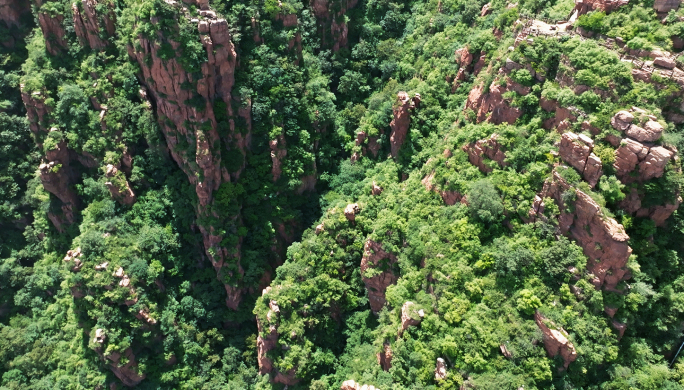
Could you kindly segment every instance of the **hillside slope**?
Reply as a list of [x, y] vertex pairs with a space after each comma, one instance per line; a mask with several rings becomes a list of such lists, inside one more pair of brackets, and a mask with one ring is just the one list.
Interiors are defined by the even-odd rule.
[[678, 150], [684, 147], [684, 57], [684, 12], [677, 1], [607, 2], [326, 1], [136, 0], [31, 1], [7, 0], [0, 4], [1, 173], [0, 244], [0, 388], [285, 389], [530, 389], [535, 388], [684, 389], [684, 365], [678, 357], [684, 321], [684, 221], [678, 212], [684, 179]]

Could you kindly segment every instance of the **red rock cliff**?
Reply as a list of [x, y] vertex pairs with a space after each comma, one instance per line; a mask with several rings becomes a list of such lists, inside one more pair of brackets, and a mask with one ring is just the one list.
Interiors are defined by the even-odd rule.
[[34, 0], [36, 8], [38, 11], [38, 22], [44, 36], [47, 50], [51, 55], [58, 55], [63, 49], [67, 47], [67, 43], [65, 38], [66, 34], [63, 24], [64, 16], [60, 14], [54, 14], [42, 11], [41, 8], [45, 1], [43, 0]]
[[[177, 162], [195, 188], [199, 201], [197, 212], [199, 216], [209, 216], [214, 193], [222, 183], [236, 179], [240, 172], [229, 172], [221, 166], [221, 150], [233, 147], [242, 149], [243, 154], [249, 143], [249, 134], [243, 137], [235, 128], [231, 94], [237, 57], [228, 29], [226, 19], [215, 19], [215, 13], [206, 10], [206, 4], [200, 4], [204, 16], [198, 22], [198, 38], [206, 49], [207, 61], [202, 64], [200, 77], [185, 70], [176, 57], [165, 59], [160, 52], [162, 45], [169, 45], [180, 56], [181, 45], [160, 31], [153, 37], [138, 36], [137, 41], [129, 46], [129, 55], [137, 61], [141, 68], [141, 81], [147, 88], [156, 104], [159, 121], [173, 159]], [[225, 261], [231, 256], [238, 256], [237, 264], [229, 274], [243, 273], [239, 263], [239, 247], [236, 255], [220, 245], [223, 236], [215, 231], [213, 227], [200, 225], [206, 253], [221, 278]], [[217, 131], [217, 121], [213, 103], [219, 100], [225, 102], [225, 114], [228, 118], [231, 134], [222, 138]], [[225, 285], [228, 296], [226, 304], [235, 310], [240, 303], [241, 289], [231, 285]], [[149, 22], [155, 24], [161, 22], [153, 17]], [[237, 114], [248, 116], [250, 112], [244, 111]]]
[[[99, 26], [98, 17], [96, 11], [96, 7], [99, 3], [95, 0], [81, 0], [81, 6], [75, 2], [72, 5], [72, 9], [74, 28], [76, 34], [82, 46], [88, 45], [94, 50], [99, 50], [103, 48], [107, 45], [107, 41], [100, 36], [105, 32], [109, 36], [115, 35], [115, 15], [113, 11], [113, 3], [107, 3], [108, 12], [103, 16], [105, 27]], [[99, 2], [104, 4], [104, 1]]]
[[[546, 182], [539, 198], [549, 197], [555, 200], [561, 211], [559, 219], [559, 228], [563, 234], [569, 234], [583, 250], [584, 254], [589, 258], [586, 270], [594, 275], [593, 282], [596, 288], [602, 288], [616, 292], [618, 283], [631, 277], [626, 265], [632, 250], [628, 244], [629, 237], [625, 232], [624, 227], [611, 218], [603, 214], [599, 205], [587, 194], [569, 185], [555, 170], [552, 178]], [[575, 193], [575, 200], [569, 205], [564, 204], [562, 197], [567, 190]], [[531, 210], [531, 216], [535, 218], [537, 211]]]
[[356, 6], [358, 0], [338, 0], [334, 1], [322, 0], [311, 0], [311, 7], [318, 22], [318, 31], [321, 42], [321, 47], [326, 48], [332, 46], [332, 51], [336, 53], [339, 49], [347, 46], [347, 41], [348, 27], [345, 20], [345, 13], [350, 9]]
[[[387, 252], [382, 248], [382, 244], [368, 239], [364, 246], [364, 251], [360, 266], [361, 268], [362, 279], [367, 289], [371, 308], [374, 313], [378, 313], [386, 303], [385, 294], [387, 287], [395, 283], [398, 279], [392, 269], [398, 260], [395, 255]], [[374, 276], [368, 276], [372, 272]]]

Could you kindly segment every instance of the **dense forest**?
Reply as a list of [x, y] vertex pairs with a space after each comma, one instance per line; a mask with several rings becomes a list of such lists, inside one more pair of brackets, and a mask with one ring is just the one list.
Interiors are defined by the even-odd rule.
[[684, 148], [684, 10], [676, 0], [298, 0], [0, 0], [0, 389], [379, 389], [684, 389], [684, 215], [680, 214], [684, 177], [678, 150]]

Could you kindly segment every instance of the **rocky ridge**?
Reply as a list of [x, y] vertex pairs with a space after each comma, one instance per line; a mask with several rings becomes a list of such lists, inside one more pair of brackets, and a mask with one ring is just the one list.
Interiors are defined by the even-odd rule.
[[[213, 194], [222, 184], [238, 177], [240, 172], [229, 172], [221, 164], [221, 144], [238, 149], [244, 155], [250, 139], [249, 130], [245, 137], [235, 128], [235, 115], [249, 115], [248, 111], [233, 113], [231, 92], [233, 86], [237, 55], [228, 30], [226, 19], [215, 19], [215, 14], [208, 9], [208, 4], [198, 3], [205, 17], [197, 21], [200, 41], [206, 50], [208, 60], [201, 65], [201, 77], [197, 79], [183, 67], [177, 57], [166, 59], [160, 51], [163, 45], [169, 45], [177, 53], [182, 45], [160, 30], [152, 37], [138, 36], [135, 45], [129, 45], [129, 55], [139, 63], [142, 73], [140, 79], [150, 93], [160, 118], [159, 122], [166, 139], [172, 157], [186, 174], [190, 182], [195, 188], [199, 201], [197, 208], [198, 217], [213, 216], [211, 209]], [[212, 227], [199, 224], [203, 237], [206, 255], [211, 261], [219, 277], [241, 275], [243, 271], [239, 262], [239, 247], [236, 255], [220, 245], [224, 237]], [[231, 133], [227, 139], [218, 135], [213, 101], [224, 101]], [[235, 285], [224, 283], [227, 292], [226, 305], [236, 310], [241, 300], [242, 290]], [[223, 270], [226, 260], [238, 256], [237, 261], [230, 271]], [[156, 24], [160, 21], [154, 18], [139, 22]], [[194, 88], [185, 88], [190, 84]], [[191, 145], [187, 149], [182, 145]]]

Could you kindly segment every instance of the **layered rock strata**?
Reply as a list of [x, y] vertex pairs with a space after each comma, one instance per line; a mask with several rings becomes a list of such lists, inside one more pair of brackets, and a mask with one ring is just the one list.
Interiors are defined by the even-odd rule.
[[582, 134], [578, 135], [571, 132], [567, 132], [562, 135], [561, 141], [559, 149], [559, 154], [562, 159], [580, 172], [592, 188], [597, 184], [602, 173], [602, 164], [600, 159], [592, 152], [594, 143], [592, 139]]

